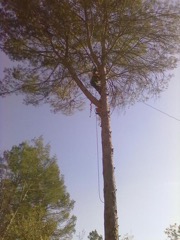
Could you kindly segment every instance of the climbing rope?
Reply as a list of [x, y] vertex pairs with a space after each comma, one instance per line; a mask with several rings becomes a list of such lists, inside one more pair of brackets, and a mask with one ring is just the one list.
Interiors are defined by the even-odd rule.
[[[100, 190], [100, 169], [99, 164], [100, 166], [99, 162], [100, 164], [99, 153], [99, 146], [98, 141], [99, 143], [98, 134], [98, 119], [97, 119], [98, 117], [96, 113], [96, 109], [95, 111], [96, 119], [96, 146], [97, 162], [97, 166], [98, 182], [98, 194], [100, 202], [104, 203], [104, 202], [101, 197]], [[91, 101], [90, 106], [90, 113], [89, 117], [93, 116], [92, 115], [92, 108], [93, 106]]]
[[98, 124], [97, 113], [96, 116], [96, 142], [97, 156], [97, 165], [98, 179], [98, 194], [100, 202], [104, 203], [104, 202], [101, 197], [100, 190], [100, 171], [99, 162], [100, 164], [99, 155], [99, 146], [98, 141], [99, 143], [98, 136]]

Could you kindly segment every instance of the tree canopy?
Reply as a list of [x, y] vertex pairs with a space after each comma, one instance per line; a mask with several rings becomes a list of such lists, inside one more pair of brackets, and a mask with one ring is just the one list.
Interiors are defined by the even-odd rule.
[[179, 51], [180, 1], [158, 0], [138, 0], [134, 1], [128, 0], [124, 1], [114, 0], [90, 0], [86, 1], [78, 0], [58, 0], [54, 1], [44, 0], [21, 1], [17, 0], [0, 0], [0, 49], [5, 52], [16, 65], [11, 69], [6, 69], [4, 78], [0, 83], [0, 96], [13, 92], [26, 94], [26, 103], [37, 104], [41, 102], [49, 103], [54, 111], [62, 111], [70, 114], [74, 108], [81, 108], [84, 101], [84, 94], [94, 105], [99, 106], [99, 100], [90, 83], [91, 74], [93, 66], [97, 66], [101, 74], [106, 76], [110, 104], [114, 107], [121, 107], [139, 100], [145, 100], [149, 97], [158, 94], [166, 87], [169, 79], [168, 71], [176, 67], [177, 55]]
[[76, 218], [70, 214], [75, 202], [70, 199], [69, 193], [66, 190], [63, 177], [60, 173], [55, 157], [50, 157], [50, 148], [48, 145], [44, 146], [41, 138], [33, 140], [33, 144], [24, 142], [17, 146], [13, 146], [10, 151], [5, 151], [1, 159], [0, 172], [1, 170], [0, 189], [0, 227], [1, 239], [4, 240], [18, 239], [25, 240], [40, 239], [44, 240], [57, 239], [70, 239], [74, 230]]

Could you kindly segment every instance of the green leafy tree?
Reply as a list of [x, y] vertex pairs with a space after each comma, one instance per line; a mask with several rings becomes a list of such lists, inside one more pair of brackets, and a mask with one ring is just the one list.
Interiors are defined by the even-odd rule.
[[169, 239], [172, 240], [179, 240], [180, 238], [180, 224], [179, 226], [176, 224], [172, 225], [171, 224], [169, 228], [166, 228], [165, 232]]
[[15, 67], [5, 70], [5, 76], [0, 83], [0, 96], [15, 92], [25, 94], [25, 103], [36, 105], [41, 102], [48, 103], [54, 111], [61, 111], [69, 115], [76, 109], [80, 109], [87, 98], [96, 108], [101, 122], [102, 154], [104, 185], [104, 219], [105, 239], [118, 240], [118, 228], [115, 177], [114, 176], [113, 151], [110, 124], [110, 109], [118, 107], [122, 108], [137, 101], [144, 101], [153, 96], [157, 95], [166, 88], [170, 78], [168, 71], [175, 68], [179, 51], [180, 1], [162, 0], [128, 0], [124, 1], [116, 0], [89, 0], [85, 1], [79, 0], [23, 0], [0, 0], [0, 48], [11, 60], [15, 61]]
[[103, 240], [102, 235], [99, 235], [97, 231], [98, 230], [93, 230], [95, 231], [91, 231], [88, 236], [88, 239], [91, 240]]
[[1, 160], [1, 165], [0, 169], [1, 173], [0, 186], [0, 232], [1, 240], [9, 240], [16, 239], [27, 240], [38, 239], [42, 240], [59, 239], [70, 239], [74, 230], [76, 218], [70, 214], [74, 204], [66, 190], [63, 177], [60, 173], [55, 157], [50, 157], [50, 145], [44, 146], [41, 138], [33, 140], [33, 144], [31, 144], [24, 142], [18, 146], [14, 146], [10, 151], [5, 151]]

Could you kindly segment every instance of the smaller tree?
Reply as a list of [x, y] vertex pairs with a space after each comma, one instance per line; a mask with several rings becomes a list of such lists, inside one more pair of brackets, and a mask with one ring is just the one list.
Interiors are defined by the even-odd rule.
[[95, 231], [91, 231], [88, 236], [88, 239], [93, 240], [103, 240], [103, 239], [102, 235], [99, 235], [97, 231], [98, 230], [93, 230]]
[[0, 171], [1, 175], [0, 182], [0, 230], [1, 240], [6, 240], [19, 239], [24, 240], [41, 239], [45, 240], [70, 239], [74, 230], [76, 218], [70, 214], [71, 210], [73, 209], [74, 203], [70, 198], [69, 194], [66, 190], [63, 177], [60, 173], [55, 157], [50, 157], [50, 146], [48, 145], [44, 146], [42, 138], [33, 140], [33, 145], [26, 142], [21, 143], [19, 146], [15, 146], [9, 151], [4, 152], [3, 156], [0, 160]]
[[180, 224], [179, 226], [175, 223], [174, 225], [170, 225], [170, 227], [166, 228], [165, 233], [168, 237], [170, 240], [180, 240]]

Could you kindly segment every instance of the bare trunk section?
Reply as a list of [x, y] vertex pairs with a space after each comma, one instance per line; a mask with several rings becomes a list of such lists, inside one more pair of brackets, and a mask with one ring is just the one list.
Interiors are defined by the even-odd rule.
[[116, 198], [116, 193], [115, 178], [114, 174], [113, 157], [113, 151], [111, 135], [110, 122], [110, 114], [108, 102], [106, 83], [106, 81], [105, 80], [102, 88], [101, 101], [101, 108], [100, 115], [101, 119], [101, 123], [102, 151], [103, 170], [104, 186], [104, 222], [105, 240], [117, 240], [119, 239], [118, 228], [117, 205]]

